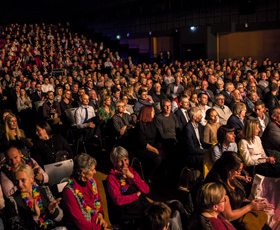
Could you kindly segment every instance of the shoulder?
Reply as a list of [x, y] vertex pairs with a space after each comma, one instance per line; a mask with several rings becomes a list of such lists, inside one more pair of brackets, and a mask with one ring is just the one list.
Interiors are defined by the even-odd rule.
[[76, 110], [76, 112], [74, 113], [79, 113], [83, 110], [83, 106], [79, 106]]
[[208, 131], [211, 130], [210, 124], [207, 123], [204, 127], [204, 131]]
[[184, 130], [188, 130], [189, 131], [194, 130], [191, 122], [189, 122], [185, 125]]

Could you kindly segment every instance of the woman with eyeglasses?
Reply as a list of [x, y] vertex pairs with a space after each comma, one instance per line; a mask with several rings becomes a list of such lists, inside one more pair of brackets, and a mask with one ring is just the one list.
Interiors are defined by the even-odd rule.
[[198, 209], [193, 215], [191, 219], [189, 224], [188, 229], [196, 229], [229, 230], [234, 230], [236, 229], [222, 214], [225, 208], [226, 197], [226, 191], [223, 185], [224, 184], [211, 182], [212, 183], [207, 183], [202, 186], [199, 190], [196, 197]]
[[232, 152], [224, 152], [222, 156], [215, 163], [213, 167], [207, 176], [204, 182], [206, 183], [213, 182], [218, 182], [222, 183], [226, 191], [224, 209], [221, 213], [228, 220], [232, 222], [234, 226], [238, 229], [243, 229], [241, 225], [247, 224], [248, 225], [246, 229], [263, 229], [252, 227], [255, 223], [247, 223], [248, 219], [255, 217], [258, 222], [262, 227], [266, 224], [267, 218], [267, 214], [263, 210], [267, 209], [267, 210], [275, 208], [271, 204], [267, 203], [262, 200], [255, 199], [251, 201], [246, 198], [246, 193], [244, 188], [240, 182], [237, 179], [240, 175], [244, 165], [242, 160], [240, 156], [236, 153]]

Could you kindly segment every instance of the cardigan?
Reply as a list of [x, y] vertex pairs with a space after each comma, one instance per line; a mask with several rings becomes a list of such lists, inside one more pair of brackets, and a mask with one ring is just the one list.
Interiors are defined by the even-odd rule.
[[[9, 197], [6, 201], [5, 213], [7, 218], [7, 222], [10, 230], [28, 229], [32, 230], [35, 229], [44, 229], [44, 227], [39, 227], [38, 223], [33, 220], [33, 213], [22, 198], [19, 191], [13, 195]], [[61, 221], [63, 214], [63, 210], [58, 206], [53, 214], [49, 213], [47, 206], [54, 200], [54, 198], [50, 190], [47, 186], [38, 186], [37, 191], [42, 199], [42, 203], [46, 214], [46, 219], [51, 219], [51, 224], [49, 224], [47, 229], [54, 229], [54, 221]]]
[[[74, 194], [72, 189], [69, 184], [64, 188], [63, 193], [63, 200], [68, 212], [67, 212], [70, 216], [71, 217], [69, 221], [68, 220], [69, 223], [74, 222], [75, 226], [79, 228], [79, 229], [88, 230], [101, 230], [101, 226], [95, 223], [97, 216], [97, 215], [92, 216], [84, 210], [83, 206], [81, 204], [79, 199], [76, 194]], [[79, 181], [72, 177], [71, 178], [75, 183], [78, 189], [83, 195], [84, 200], [86, 204], [92, 208], [94, 208], [94, 202], [96, 198], [99, 199], [100, 205], [100, 207], [99, 212], [103, 214], [104, 217], [103, 207], [101, 202], [100, 195], [96, 179], [93, 178], [96, 184], [97, 188], [97, 193], [98, 194], [94, 195], [92, 188], [91, 182], [89, 180], [85, 182]]]
[[[107, 178], [107, 183], [108, 191], [114, 203], [120, 206], [132, 203], [134, 201], [139, 199], [138, 195], [136, 193], [129, 195], [122, 195], [122, 191], [120, 180], [117, 178], [118, 176], [114, 169], [111, 169], [110, 173]], [[129, 168], [130, 172], [134, 175], [133, 179], [126, 178], [126, 182], [128, 185], [131, 184], [135, 184], [141, 193], [148, 194], [149, 192], [149, 186], [140, 178], [139, 174], [130, 167]]]

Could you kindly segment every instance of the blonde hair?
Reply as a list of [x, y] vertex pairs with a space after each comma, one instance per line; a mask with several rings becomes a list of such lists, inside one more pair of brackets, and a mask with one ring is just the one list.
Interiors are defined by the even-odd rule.
[[69, 92], [71, 93], [71, 99], [72, 97], [72, 91], [70, 90], [64, 90], [63, 93], [62, 97], [65, 99], [66, 97], [66, 93]]
[[126, 104], [122, 101], [118, 101], [115, 105], [116, 110], [119, 106], [120, 108], [120, 105], [124, 105]]
[[32, 168], [27, 164], [21, 164], [19, 165], [14, 169], [13, 174], [14, 175], [19, 172], [24, 172], [29, 176], [27, 177], [34, 178], [34, 172]]
[[201, 211], [207, 211], [211, 209], [214, 205], [219, 204], [222, 198], [226, 195], [226, 191], [224, 187], [221, 183], [217, 183], [211, 182], [212, 183], [207, 183], [202, 186], [199, 190], [196, 197], [198, 206], [199, 207]]
[[102, 97], [101, 104], [103, 107], [106, 100], [107, 102], [107, 100], [112, 98], [108, 95], [105, 95]]
[[255, 135], [257, 127], [259, 126], [259, 121], [256, 119], [249, 119], [251, 120], [247, 120], [247, 121], [243, 128], [243, 133], [244, 139], [245, 139], [249, 142], [253, 142], [256, 135]]
[[[16, 140], [16, 139], [15, 135], [14, 135], [9, 127], [9, 122], [12, 118], [16, 118], [17, 117], [13, 114], [8, 114], [5, 118], [5, 125], [6, 137], [8, 141], [12, 140]], [[18, 139], [26, 137], [25, 136], [23, 130], [19, 129], [18, 124], [17, 124], [15, 129], [16, 135]]]

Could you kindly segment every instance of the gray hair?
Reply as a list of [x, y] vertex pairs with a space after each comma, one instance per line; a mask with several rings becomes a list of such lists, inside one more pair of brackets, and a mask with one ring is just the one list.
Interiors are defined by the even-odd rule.
[[80, 177], [83, 170], [86, 175], [91, 169], [95, 165], [96, 167], [97, 163], [96, 159], [92, 157], [85, 153], [83, 153], [75, 157], [74, 162], [73, 175], [79, 177]]
[[225, 86], [225, 91], [227, 91], [229, 87], [230, 87], [235, 85], [231, 82], [228, 82]]
[[280, 110], [280, 107], [275, 107], [277, 108], [274, 108], [271, 115], [275, 117], [277, 113], [277, 110]]
[[110, 159], [113, 165], [116, 166], [117, 163], [119, 159], [125, 157], [125, 158], [129, 158], [129, 155], [126, 149], [120, 146], [118, 146], [113, 148], [110, 154]]
[[240, 102], [236, 103], [235, 103], [233, 107], [233, 114], [236, 115], [240, 114], [242, 110], [246, 110], [246, 105], [244, 103]]
[[244, 87], [242, 83], [238, 83], [236, 88], [239, 90], [240, 87]]
[[14, 169], [13, 173], [14, 177], [16, 173], [20, 172], [24, 172], [29, 176], [27, 177], [34, 178], [34, 172], [33, 170], [29, 165], [25, 164], [21, 164], [19, 165]]
[[221, 83], [224, 85], [224, 81], [223, 80], [219, 78], [220, 79], [218, 79], [216, 84]]
[[198, 107], [192, 107], [189, 112], [189, 114], [191, 119], [195, 116], [196, 116], [199, 111], [200, 111], [202, 110]]

